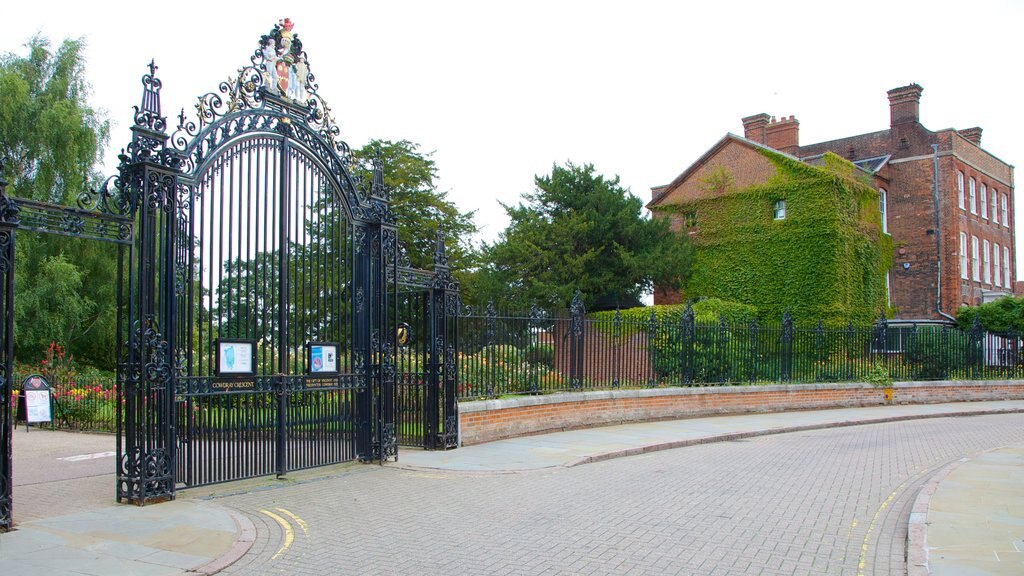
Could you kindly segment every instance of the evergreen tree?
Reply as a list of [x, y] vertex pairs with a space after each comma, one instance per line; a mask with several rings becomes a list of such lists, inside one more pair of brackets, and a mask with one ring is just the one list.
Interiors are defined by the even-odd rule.
[[483, 259], [485, 263], [477, 283], [480, 300], [488, 299], [516, 307], [558, 305], [567, 305], [576, 289], [580, 290], [587, 310], [637, 306], [643, 294], [652, 289], [654, 282], [667, 286], [678, 285], [688, 273], [692, 256], [688, 240], [672, 234], [666, 221], [644, 217], [642, 201], [620, 186], [618, 177], [608, 178], [595, 173], [594, 165], [577, 166], [568, 162], [565, 167], [554, 165], [551, 174], [535, 177], [536, 191], [523, 195], [523, 202], [515, 206], [503, 205], [511, 221], [496, 243], [484, 246]]

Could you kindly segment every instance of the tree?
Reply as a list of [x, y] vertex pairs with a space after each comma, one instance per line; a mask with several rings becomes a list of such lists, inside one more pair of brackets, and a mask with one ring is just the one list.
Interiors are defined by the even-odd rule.
[[[66, 40], [53, 52], [47, 39], [37, 35], [27, 42], [28, 55], [6, 54], [0, 56], [0, 166], [8, 183], [8, 195], [71, 205], [86, 188], [98, 182], [95, 171], [108, 135], [108, 121], [88, 103], [89, 90], [85, 75], [84, 44], [82, 40]], [[116, 311], [116, 249], [111, 246], [53, 236], [19, 232], [16, 237], [16, 354], [21, 361], [39, 358], [52, 340], [64, 343], [75, 357], [111, 370], [114, 366]], [[78, 285], [90, 287], [88, 296], [73, 287]]]
[[438, 190], [436, 185], [437, 167], [430, 153], [419, 153], [419, 145], [408, 141], [373, 140], [353, 153], [356, 158], [365, 161], [377, 159], [382, 163], [384, 183], [390, 192], [391, 206], [397, 220], [399, 240], [406, 249], [412, 266], [423, 269], [432, 269], [437, 230], [441, 229], [445, 235], [450, 267], [458, 274], [475, 266], [475, 252], [470, 241], [477, 231], [472, 212], [463, 213], [448, 199], [446, 192]]
[[65, 40], [56, 52], [51, 51], [49, 41], [41, 36], [35, 36], [26, 44], [30, 54], [26, 57], [8, 53], [0, 57], [0, 159], [9, 184], [8, 192], [14, 196], [58, 203], [72, 202], [89, 184], [108, 136], [109, 123], [87, 103], [89, 90], [85, 77], [84, 40]]
[[516, 206], [502, 205], [512, 221], [495, 244], [484, 245], [482, 258], [485, 263], [478, 285], [480, 296], [517, 307], [567, 303], [576, 289], [580, 289], [586, 309], [593, 310], [637, 305], [644, 293], [652, 289], [654, 282], [664, 285], [678, 285], [688, 273], [693, 253], [687, 239], [674, 236], [666, 221], [642, 216], [642, 201], [621, 187], [617, 176], [610, 179], [595, 173], [594, 165], [577, 166], [568, 162], [564, 168], [554, 164], [550, 175], [535, 177], [536, 192], [523, 195], [523, 202]]

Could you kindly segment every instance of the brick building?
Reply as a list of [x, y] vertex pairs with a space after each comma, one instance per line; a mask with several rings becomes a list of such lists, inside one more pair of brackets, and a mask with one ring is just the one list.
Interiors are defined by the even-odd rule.
[[[653, 188], [650, 209], [686, 199], [688, 182], [715, 163], [723, 163], [736, 175], [737, 185], [756, 183], [771, 176], [742, 153], [744, 147], [765, 146], [814, 165], [827, 151], [853, 162], [878, 190], [882, 229], [893, 237], [893, 264], [888, 277], [889, 302], [899, 319], [950, 319], [961, 305], [975, 305], [1015, 292], [1014, 199], [1013, 166], [981, 148], [981, 128], [929, 130], [920, 123], [919, 105], [923, 87], [913, 84], [888, 91], [890, 110], [889, 129], [808, 145], [799, 144], [799, 122], [792, 116], [776, 120], [765, 113], [743, 118], [744, 138], [729, 134], [670, 184]], [[654, 303], [667, 303], [678, 299], [670, 292], [656, 290]], [[686, 227], [680, 215], [673, 215], [676, 230]]]

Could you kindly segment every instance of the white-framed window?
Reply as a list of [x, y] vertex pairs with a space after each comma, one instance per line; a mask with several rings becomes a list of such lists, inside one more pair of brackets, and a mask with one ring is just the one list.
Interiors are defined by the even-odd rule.
[[1008, 217], [1008, 203], [1007, 194], [1003, 193], [1001, 196], [1001, 219], [1002, 223], [1005, 227], [1009, 228], [1010, 225]]
[[983, 241], [983, 248], [982, 252], [983, 258], [983, 282], [987, 284], [991, 284], [991, 274], [990, 251], [990, 243], [987, 239]]
[[972, 235], [971, 243], [972, 267], [972, 279], [975, 281], [980, 281], [980, 250], [978, 237]]
[[964, 179], [965, 177], [963, 172], [957, 171], [957, 184], [959, 207], [961, 209], [965, 209], [965, 196]]
[[981, 217], [984, 219], [988, 219], [988, 201], [987, 186], [982, 182], [980, 189], [980, 197]]
[[999, 243], [994, 243], [993, 246], [992, 256], [993, 262], [993, 275], [994, 285], [1001, 288], [1002, 282], [1001, 252]]
[[883, 233], [888, 233], [887, 224], [887, 194], [885, 189], [879, 188], [879, 207], [881, 219], [881, 228]]
[[966, 232], [960, 232], [960, 250], [959, 254], [960, 258], [960, 262], [961, 278], [965, 279], [969, 279], [968, 270], [967, 238]]
[[1008, 246], [1003, 246], [1003, 262], [1004, 282], [1004, 286], [1009, 289], [1013, 288], [1011, 281], [1010, 255]]
[[998, 192], [995, 188], [991, 188], [991, 197], [990, 201], [991, 209], [991, 216], [992, 220], [995, 224], [999, 224], [998, 201]]
[[976, 182], [974, 178], [970, 177], [968, 181], [968, 188], [970, 211], [973, 214], [977, 214], [976, 189]]
[[786, 218], [786, 205], [785, 200], [778, 200], [774, 203], [773, 214], [775, 220], [781, 220]]

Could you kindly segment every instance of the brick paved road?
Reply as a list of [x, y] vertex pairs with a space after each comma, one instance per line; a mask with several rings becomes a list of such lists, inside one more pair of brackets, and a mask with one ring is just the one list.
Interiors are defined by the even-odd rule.
[[259, 537], [251, 552], [224, 573], [233, 574], [474, 574], [535, 575], [539, 574], [882, 575], [905, 573], [905, 535], [910, 506], [923, 481], [948, 462], [992, 447], [1024, 443], [1024, 414], [922, 420], [804, 432], [684, 448], [563, 469], [514, 474], [481, 474], [418, 472], [391, 467], [351, 466], [328, 477], [297, 481], [215, 499], [248, 514], [257, 525]]

